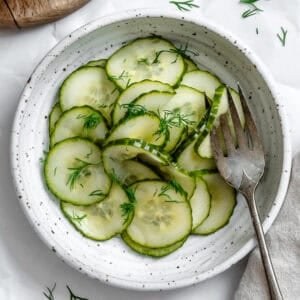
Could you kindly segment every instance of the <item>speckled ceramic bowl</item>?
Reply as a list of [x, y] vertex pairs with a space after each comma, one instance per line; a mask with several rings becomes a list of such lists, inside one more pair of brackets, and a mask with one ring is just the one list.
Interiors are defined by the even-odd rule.
[[22, 96], [16, 115], [12, 135], [12, 168], [18, 195], [22, 206], [33, 227], [49, 247], [65, 261], [80, 271], [107, 283], [125, 288], [150, 290], [169, 289], [191, 285], [215, 275], [225, 270], [245, 256], [255, 245], [254, 233], [245, 201], [240, 199], [229, 224], [218, 232], [209, 236], [191, 236], [182, 248], [167, 257], [155, 259], [139, 255], [130, 250], [118, 237], [106, 242], [96, 242], [85, 238], [78, 233], [62, 215], [58, 203], [45, 187], [40, 160], [48, 146], [48, 114], [55, 100], [58, 89], [64, 78], [75, 69], [90, 60], [107, 57], [122, 45], [136, 38], [157, 34], [171, 40], [178, 46], [188, 44], [189, 49], [199, 54], [193, 58], [200, 66], [213, 72], [229, 85], [235, 86], [238, 79], [249, 98], [249, 103], [253, 112], [263, 139], [266, 152], [266, 172], [257, 191], [257, 201], [266, 231], [271, 226], [284, 200], [289, 178], [291, 158], [290, 146], [283, 113], [269, 74], [251, 51], [230, 35], [204, 20], [185, 19], [182, 15], [172, 13], [162, 16], [158, 11], [141, 10], [127, 12], [102, 18], [75, 31], [58, 44], [40, 63], [30, 78]]

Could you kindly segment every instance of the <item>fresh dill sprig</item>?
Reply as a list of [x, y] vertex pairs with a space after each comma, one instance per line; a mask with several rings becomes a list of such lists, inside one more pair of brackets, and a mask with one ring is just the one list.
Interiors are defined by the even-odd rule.
[[73, 210], [72, 217], [71, 215], [72, 220], [79, 223], [80, 225], [82, 221], [82, 220], [86, 218], [88, 216], [85, 214], [81, 216], [77, 215]]
[[92, 113], [88, 115], [83, 115], [81, 114], [76, 117], [76, 119], [83, 119], [83, 128], [86, 129], [94, 129], [102, 122], [102, 118], [100, 114], [96, 113]]
[[70, 300], [88, 300], [88, 298], [85, 298], [75, 295], [69, 286], [68, 285], [66, 286], [69, 292]]
[[56, 287], [56, 283], [54, 283], [54, 286], [50, 289], [49, 287], [45, 288], [47, 289], [47, 292], [43, 292], [43, 295], [49, 300], [55, 300], [54, 295], [55, 294], [53, 294]]
[[194, 5], [194, 0], [188, 0], [186, 1], [169, 1], [169, 3], [174, 4], [178, 10], [183, 11], [189, 11], [193, 8], [199, 8], [199, 6], [195, 4]]
[[155, 53], [155, 57], [153, 61], [152, 60], [152, 64], [155, 64], [159, 62], [159, 56], [163, 53], [171, 53], [176, 54], [175, 59], [170, 63], [176, 63], [178, 59], [179, 56], [188, 57], [188, 54], [191, 54], [195, 56], [198, 56], [199, 54], [193, 51], [188, 49], [188, 44], [187, 42], [184, 46], [182, 45], [179, 46], [179, 48], [165, 50], [161, 50]]
[[186, 192], [181, 186], [175, 179], [171, 179], [166, 185], [162, 187], [160, 193], [159, 192], [158, 196], [163, 196], [167, 198], [166, 202], [174, 202], [178, 203], [182, 201], [175, 200], [166, 192], [170, 190], [170, 189], [174, 189], [176, 193], [178, 193], [181, 195], [186, 196]]
[[95, 196], [99, 197], [102, 196], [100, 197], [106, 196], [105, 192], [104, 194], [103, 191], [99, 189], [100, 190], [95, 190], [90, 193], [89, 196]]
[[39, 160], [39, 162], [43, 165], [45, 163], [46, 159], [44, 157], [40, 157]]
[[162, 116], [160, 119], [160, 124], [158, 130], [153, 134], [158, 136], [157, 140], [158, 139], [163, 135], [167, 136], [166, 137], [167, 142], [168, 141], [170, 137], [170, 128], [175, 127], [179, 128], [189, 126], [195, 124], [195, 121], [191, 121], [188, 117], [193, 115], [195, 113], [194, 112], [186, 114], [182, 114], [179, 112], [167, 110], [164, 110], [163, 118]]
[[123, 108], [127, 110], [126, 116], [127, 118], [135, 116], [143, 115], [148, 112], [146, 108], [145, 107], [141, 105], [135, 104], [131, 102], [131, 103], [122, 104], [121, 103], [120, 108]]
[[83, 160], [79, 158], [75, 158], [75, 162], [76, 161], [81, 164], [82, 165], [80, 165], [76, 167], [71, 167], [67, 169], [72, 171], [69, 176], [66, 184], [69, 185], [70, 185], [70, 190], [74, 190], [73, 189], [83, 170], [87, 167], [93, 165], [97, 165], [97, 163], [90, 163]]
[[140, 64], [151, 65], [151, 64], [148, 59], [149, 58], [141, 58], [137, 60], [137, 63]]
[[[116, 81], [121, 81], [126, 82], [126, 88], [130, 85], [131, 81], [131, 79], [129, 73], [127, 71], [123, 70], [119, 76], [111, 76], [112, 79]], [[127, 79], [127, 83], [126, 81]]]
[[285, 47], [286, 41], [286, 39], [288, 31], [286, 30], [282, 27], [281, 26], [281, 31], [280, 35], [278, 32], [277, 35], [277, 36], [281, 43], [283, 47]]
[[114, 168], [113, 168], [111, 173], [110, 176], [113, 182], [119, 184], [120, 186], [121, 184], [122, 186], [121, 181], [117, 175]]
[[124, 217], [123, 225], [124, 224], [126, 224], [134, 210], [136, 201], [135, 192], [132, 188], [123, 186], [124, 190], [125, 191], [128, 198], [129, 202], [125, 202], [120, 205], [120, 207], [122, 211], [122, 217]]
[[263, 11], [263, 10], [257, 7], [254, 3], [258, 2], [260, 0], [240, 0], [240, 3], [249, 5], [250, 7], [250, 8], [243, 12], [242, 15], [243, 18], [247, 18], [257, 14], [258, 13]]
[[42, 164], [44, 164], [46, 160], [46, 156], [48, 155], [48, 151], [45, 151], [44, 149], [43, 153], [44, 157], [40, 157], [39, 160], [39, 162]]
[[172, 180], [170, 180], [169, 183], [174, 189], [176, 193], [180, 193], [179, 194], [184, 196], [185, 194], [186, 196], [186, 192], [178, 182], [174, 179]]

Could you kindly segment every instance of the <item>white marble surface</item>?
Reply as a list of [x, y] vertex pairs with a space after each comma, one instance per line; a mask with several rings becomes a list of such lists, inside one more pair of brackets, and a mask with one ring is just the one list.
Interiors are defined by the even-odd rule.
[[[159, 292], [139, 292], [123, 290], [100, 283], [81, 274], [59, 260], [56, 255], [45, 246], [30, 226], [21, 209], [15, 194], [11, 176], [9, 158], [10, 134], [13, 118], [23, 86], [36, 65], [42, 58], [58, 41], [81, 25], [101, 16], [126, 9], [141, 7], [160, 7], [164, 10], [177, 10], [168, 0], [94, 0], [77, 12], [56, 23], [22, 31], [0, 30], [0, 175], [0, 288], [0, 299], [28, 299], [32, 300], [45, 299], [43, 292], [48, 287], [52, 287], [56, 282], [55, 300], [69, 299], [66, 285], [70, 286], [75, 293], [90, 300], [103, 299], [113, 300], [120, 299], [139, 300], [170, 299], [174, 300], [189, 299], [231, 300], [246, 264], [246, 258], [225, 272], [211, 279], [194, 286], [173, 291]], [[241, 13], [248, 7], [235, 1], [209, 0], [196, 0], [193, 2], [201, 7], [194, 7], [190, 12], [182, 12], [183, 15], [193, 14], [207, 17], [234, 34], [253, 49], [265, 63], [274, 77], [283, 95], [282, 100], [286, 109], [291, 130], [293, 154], [300, 150], [300, 124], [299, 120], [300, 110], [300, 60], [298, 59], [300, 51], [300, 0], [288, 3], [278, 0], [265, 1], [261, 0], [256, 4], [265, 11], [246, 19], [241, 19]], [[281, 26], [288, 30], [285, 48], [276, 36]]]

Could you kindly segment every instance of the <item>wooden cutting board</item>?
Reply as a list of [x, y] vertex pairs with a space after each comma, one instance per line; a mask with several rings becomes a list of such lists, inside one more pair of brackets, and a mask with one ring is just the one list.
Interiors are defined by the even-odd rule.
[[73, 12], [84, 5], [91, 0], [0, 0], [0, 28], [21, 28], [33, 26], [51, 22], [61, 18]]

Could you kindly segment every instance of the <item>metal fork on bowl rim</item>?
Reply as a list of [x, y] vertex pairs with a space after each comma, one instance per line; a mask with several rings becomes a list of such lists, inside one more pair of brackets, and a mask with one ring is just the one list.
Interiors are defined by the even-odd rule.
[[[211, 133], [211, 142], [213, 153], [219, 172], [226, 182], [242, 194], [246, 199], [252, 219], [257, 238], [265, 273], [269, 287], [270, 295], [272, 300], [281, 300], [283, 299], [273, 267], [265, 240], [264, 234], [260, 218], [258, 212], [254, 196], [256, 188], [264, 172], [265, 162], [263, 145], [251, 113], [241, 89], [238, 85], [240, 99], [245, 117], [245, 128], [242, 126], [229, 89], [227, 89], [227, 93], [229, 105], [229, 110], [232, 120], [236, 137], [236, 142], [228, 124], [228, 114], [223, 114], [220, 118], [219, 128], [214, 127]], [[223, 150], [225, 145], [226, 151]]]

